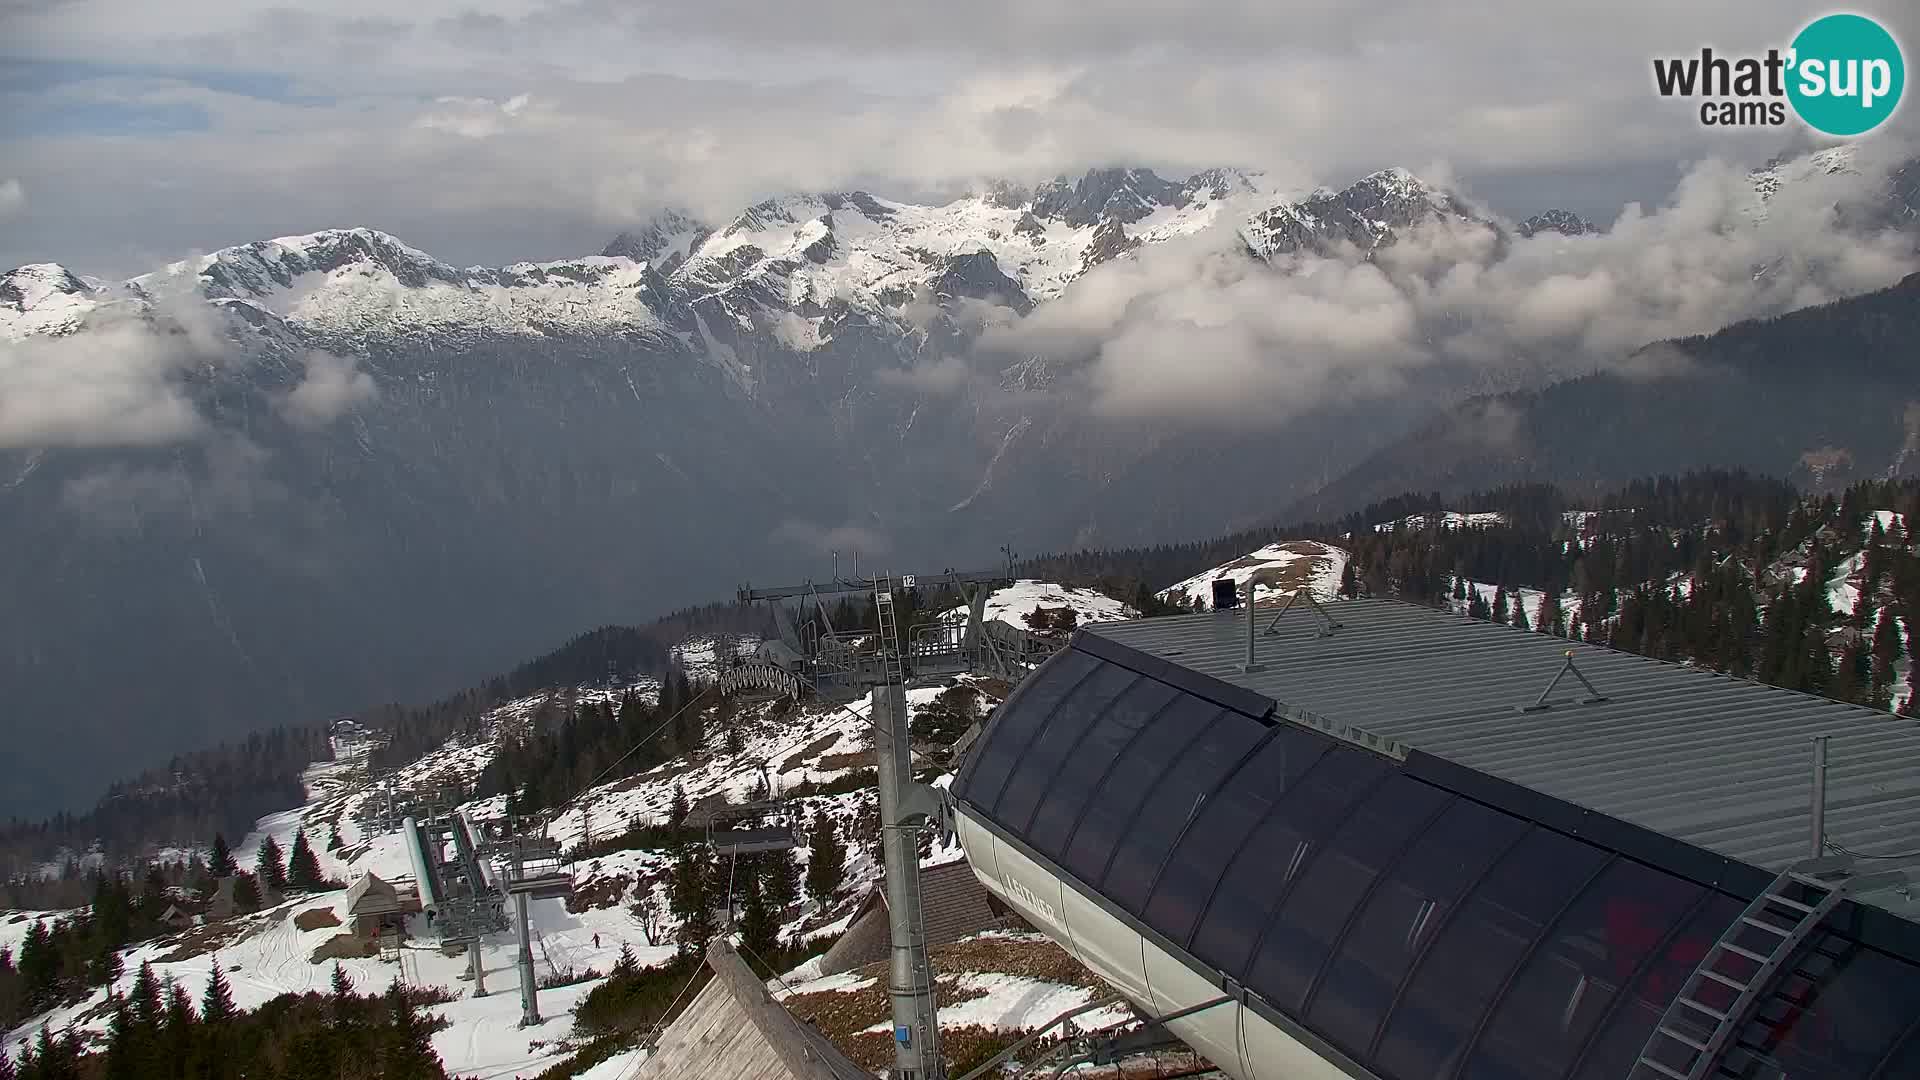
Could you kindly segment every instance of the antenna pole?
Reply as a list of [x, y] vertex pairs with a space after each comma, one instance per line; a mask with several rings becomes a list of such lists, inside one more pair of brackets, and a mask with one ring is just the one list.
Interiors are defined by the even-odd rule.
[[1818, 859], [1824, 855], [1825, 841], [1826, 787], [1829, 736], [1822, 735], [1813, 738], [1813, 761], [1810, 842], [1810, 857]]

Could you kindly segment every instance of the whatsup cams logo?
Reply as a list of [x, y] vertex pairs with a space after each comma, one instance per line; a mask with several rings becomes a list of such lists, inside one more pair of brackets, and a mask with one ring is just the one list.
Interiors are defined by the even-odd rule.
[[1799, 31], [1787, 49], [1770, 49], [1762, 56], [1726, 56], [1704, 47], [1698, 55], [1653, 60], [1656, 89], [1662, 97], [1700, 99], [1698, 114], [1702, 125], [1713, 127], [1783, 126], [1791, 115], [1828, 136], [1850, 137], [1864, 134], [1883, 124], [1898, 107], [1904, 88], [1904, 59], [1899, 45], [1890, 32], [1872, 19], [1854, 14], [1831, 14], [1815, 20]]

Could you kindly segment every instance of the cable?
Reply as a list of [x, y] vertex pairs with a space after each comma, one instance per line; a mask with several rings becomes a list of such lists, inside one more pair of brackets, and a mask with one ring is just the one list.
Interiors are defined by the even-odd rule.
[[1920, 851], [1900, 853], [1872, 854], [1853, 850], [1831, 839], [1824, 841], [1827, 848], [1841, 854], [1860, 859], [1877, 860], [1897, 860], [1920, 859]]
[[650, 742], [676, 720], [717, 688], [717, 684], [707, 687], [637, 742], [599, 774], [582, 786], [579, 792], [561, 807], [556, 817], [573, 808], [575, 802], [586, 795], [638, 749]]
[[743, 940], [740, 945], [752, 957], [760, 963], [762, 967], [766, 968], [774, 980], [780, 983], [782, 989], [791, 994], [796, 992], [794, 987], [786, 981], [782, 975], [769, 963], [752, 950], [750, 946]]

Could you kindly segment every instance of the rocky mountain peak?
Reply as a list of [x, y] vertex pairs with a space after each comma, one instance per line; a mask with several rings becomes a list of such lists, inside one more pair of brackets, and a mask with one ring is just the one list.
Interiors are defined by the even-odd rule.
[[689, 214], [667, 209], [636, 229], [624, 230], [614, 237], [601, 252], [603, 256], [628, 258], [638, 262], [662, 265], [662, 269], [667, 269], [684, 259], [688, 250], [712, 231]]
[[1183, 185], [1161, 178], [1148, 168], [1106, 168], [1089, 170], [1079, 181], [1070, 184], [1063, 176], [1051, 182], [1037, 193], [1032, 209], [1040, 217], [1057, 219], [1075, 229], [1108, 220], [1130, 223], [1143, 219], [1161, 206], [1184, 206], [1189, 197]]
[[1569, 236], [1596, 234], [1602, 231], [1598, 226], [1571, 211], [1557, 208], [1540, 212], [1519, 223], [1517, 230], [1522, 237], [1531, 237], [1539, 233], [1550, 231]]

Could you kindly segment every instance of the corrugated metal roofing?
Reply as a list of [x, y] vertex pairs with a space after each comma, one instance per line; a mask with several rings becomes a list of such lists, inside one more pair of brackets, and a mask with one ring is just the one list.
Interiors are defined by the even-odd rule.
[[[1864, 862], [1864, 869], [1920, 871], [1920, 722], [1697, 669], [1392, 601], [1359, 599], [1327, 608], [1340, 627], [1327, 637], [1311, 610], [1289, 610], [1268, 633], [1277, 607], [1257, 610], [1254, 672], [1243, 671], [1248, 625], [1244, 610], [1098, 624], [1081, 630], [1271, 698], [1279, 715], [1326, 729], [1418, 750], [1774, 872], [1809, 853], [1813, 736], [1830, 735], [1826, 823], [1828, 839], [1865, 854], [1904, 853], [1906, 858]], [[1862, 893], [1856, 898], [1920, 922], [1919, 888], [1902, 885]], [[1544, 711], [1526, 712], [1565, 664], [1566, 653], [1607, 700], [1595, 704], [1571, 674], [1560, 682]]]

